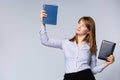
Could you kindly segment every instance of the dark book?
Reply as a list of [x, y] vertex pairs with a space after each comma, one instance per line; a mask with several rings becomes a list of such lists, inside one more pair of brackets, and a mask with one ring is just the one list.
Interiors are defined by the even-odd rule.
[[43, 7], [46, 12], [47, 16], [48, 17], [43, 18], [43, 23], [46, 24], [56, 25], [57, 23], [57, 17], [58, 7], [59, 6], [55, 5], [44, 4]]
[[116, 45], [116, 43], [105, 40], [103, 40], [101, 44], [100, 51], [99, 52], [98, 59], [106, 60], [107, 62], [107, 57], [111, 55], [111, 53], [112, 55]]

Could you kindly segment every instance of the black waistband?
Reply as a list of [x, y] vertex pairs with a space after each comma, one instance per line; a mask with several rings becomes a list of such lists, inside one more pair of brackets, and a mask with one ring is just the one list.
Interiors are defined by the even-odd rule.
[[91, 73], [91, 69], [84, 69], [86, 70], [82, 70], [77, 72], [67, 73], [64, 74], [67, 75], [72, 74], [70, 75], [75, 74], [86, 72], [90, 71]]

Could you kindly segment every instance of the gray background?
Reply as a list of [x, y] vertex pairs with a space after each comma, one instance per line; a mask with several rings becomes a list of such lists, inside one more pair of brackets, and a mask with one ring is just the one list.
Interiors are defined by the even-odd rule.
[[[40, 9], [41, 9], [43, 4], [46, 3], [51, 4], [55, 4], [59, 6], [58, 15], [58, 22], [56, 26], [48, 25], [47, 28], [48, 34], [50, 38], [61, 39], [67, 38], [71, 38], [74, 34], [78, 19], [83, 16], [89, 16], [93, 17], [96, 23], [96, 29], [98, 50], [99, 50], [101, 42], [104, 39], [118, 43], [117, 44], [114, 53], [115, 58], [115, 62], [107, 68], [102, 72], [96, 75], [95, 76], [97, 80], [117, 80], [120, 78], [119, 73], [120, 75], [120, 59], [119, 55], [120, 49], [119, 50], [120, 38], [119, 36], [120, 32], [120, 0], [68, 0], [0, 0], [0, 80], [61, 80], [63, 79], [64, 71], [64, 56], [62, 51], [58, 49], [51, 48], [41, 45], [40, 40], [39, 31], [40, 27], [39, 20]], [[105, 61], [99, 60], [98, 61], [98, 65], [102, 64]]]

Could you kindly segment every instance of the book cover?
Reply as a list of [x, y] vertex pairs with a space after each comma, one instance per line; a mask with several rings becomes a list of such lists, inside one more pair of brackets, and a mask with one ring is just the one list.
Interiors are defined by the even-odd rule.
[[107, 57], [111, 55], [111, 53], [112, 55], [116, 45], [116, 43], [105, 40], [103, 40], [101, 44], [100, 51], [99, 52], [98, 59], [106, 60], [107, 62]]
[[57, 23], [57, 18], [58, 6], [56, 5], [44, 4], [43, 7], [45, 9], [47, 16], [48, 17], [43, 18], [43, 23], [46, 24], [56, 25]]

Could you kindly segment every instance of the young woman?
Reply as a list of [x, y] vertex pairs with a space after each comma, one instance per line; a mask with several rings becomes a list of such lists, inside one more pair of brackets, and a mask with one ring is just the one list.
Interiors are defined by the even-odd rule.
[[65, 55], [65, 71], [64, 80], [95, 80], [94, 74], [101, 72], [103, 69], [114, 62], [114, 56], [112, 55], [109, 56], [107, 61], [101, 65], [97, 66], [96, 57], [96, 41], [95, 28], [95, 24], [94, 20], [90, 17], [86, 16], [81, 17], [78, 22], [75, 33], [76, 33], [74, 37], [70, 39], [62, 40], [49, 39], [48, 35], [47, 37], [46, 27], [43, 23], [42, 21], [44, 17], [47, 17], [47, 14], [46, 14], [44, 9], [41, 10], [40, 18], [40, 22], [41, 26], [40, 33], [41, 43], [46, 46], [51, 47], [58, 48], [63, 50]]

